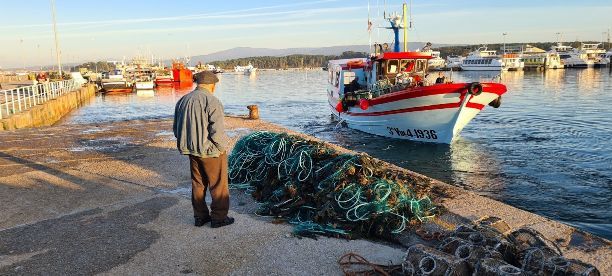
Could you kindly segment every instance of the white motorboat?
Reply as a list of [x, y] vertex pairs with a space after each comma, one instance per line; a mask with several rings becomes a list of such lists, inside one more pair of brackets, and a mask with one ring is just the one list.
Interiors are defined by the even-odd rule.
[[419, 51], [428, 54], [432, 56], [432, 58], [428, 60], [428, 66], [429, 70], [433, 71], [440, 70], [446, 67], [446, 61], [442, 58], [440, 56], [440, 51], [436, 51], [432, 50], [432, 44], [429, 42]]
[[255, 73], [257, 69], [258, 68], [254, 67], [250, 62], [248, 65], [244, 67], [244, 71], [245, 75], [250, 75]]
[[138, 80], [140, 81], [136, 81], [134, 85], [137, 90], [150, 90], [154, 89], [155, 83], [154, 85], [154, 81], [150, 80]]
[[465, 59], [465, 57], [457, 55], [450, 55], [446, 57], [446, 67], [452, 70], [456, 69], [460, 69], [464, 59]]
[[501, 59], [494, 50], [488, 50], [486, 46], [483, 46], [478, 49], [472, 52], [470, 52], [460, 65], [462, 70], [469, 71], [503, 71], [504, 67]]
[[256, 72], [257, 68], [255, 67], [250, 63], [246, 66], [235, 66], [234, 68], [234, 72], [238, 72], [243, 73], [246, 75], [254, 74]]
[[[391, 28], [395, 34], [394, 52], [382, 52], [382, 45], [375, 45], [375, 51], [369, 58], [332, 60], [328, 64], [328, 72], [329, 76], [327, 93], [329, 105], [333, 115], [350, 127], [364, 132], [387, 137], [435, 143], [451, 143], [465, 126], [487, 105], [499, 107], [502, 95], [506, 92], [506, 86], [499, 83], [481, 83], [477, 82], [465, 83], [442, 82], [434, 84], [426, 78], [428, 65], [431, 55], [423, 52], [407, 52], [407, 41], [404, 41], [404, 52], [400, 51], [399, 29], [405, 27], [406, 15], [406, 4], [404, 4], [404, 16], [394, 16], [390, 18]], [[501, 60], [482, 56], [479, 60], [491, 60], [501, 70]]]
[[503, 69], [501, 70], [512, 71], [518, 71], [523, 69], [525, 65], [523, 59], [522, 49], [515, 47], [504, 47], [502, 56], [501, 54], [502, 59]]
[[599, 47], [602, 43], [581, 43], [581, 46], [577, 49], [557, 43], [557, 45], [552, 47], [552, 51], [559, 53], [560, 56], [566, 68], [579, 68], [602, 67], [609, 65], [609, 59], [605, 58], [606, 51]]

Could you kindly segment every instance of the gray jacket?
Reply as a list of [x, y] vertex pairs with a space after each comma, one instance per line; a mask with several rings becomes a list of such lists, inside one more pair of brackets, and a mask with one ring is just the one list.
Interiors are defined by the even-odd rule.
[[208, 91], [202, 88], [198, 87], [199, 88], [182, 97], [177, 103], [175, 109], [173, 129], [177, 142], [177, 147], [181, 154], [198, 156], [203, 158], [214, 157], [218, 157], [221, 153], [226, 151], [227, 145], [227, 139], [224, 132], [224, 114], [223, 107], [220, 101]]

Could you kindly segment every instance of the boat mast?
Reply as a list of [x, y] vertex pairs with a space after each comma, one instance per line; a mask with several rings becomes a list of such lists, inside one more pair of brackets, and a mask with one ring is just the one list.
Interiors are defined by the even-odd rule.
[[404, 52], [408, 52], [408, 37], [407, 18], [407, 5], [405, 2], [403, 5], [403, 25], [404, 29], [403, 34], [403, 46]]
[[62, 76], [61, 55], [61, 52], [59, 48], [59, 44], [57, 31], [56, 26], [56, 15], [55, 4], [55, 0], [50, 0], [51, 4], [52, 17], [53, 25], [53, 29], [55, 40], [56, 55], [58, 66], [58, 71], [59, 77], [61, 80]]

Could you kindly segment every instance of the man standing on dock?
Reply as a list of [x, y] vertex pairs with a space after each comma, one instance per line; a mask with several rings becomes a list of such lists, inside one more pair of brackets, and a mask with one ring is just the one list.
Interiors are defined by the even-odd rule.
[[[177, 139], [177, 147], [181, 154], [188, 155], [190, 160], [192, 187], [192, 203], [195, 220], [195, 226], [199, 227], [211, 221], [211, 227], [216, 228], [232, 224], [234, 219], [227, 216], [229, 208], [228, 165], [224, 127], [224, 113], [222, 103], [213, 95], [218, 78], [215, 74], [209, 71], [204, 71], [194, 75], [194, 80], [197, 84], [197, 89], [182, 97], [176, 104], [173, 128], [174, 134]], [[210, 191], [212, 199], [210, 213], [205, 201], [206, 189]]]

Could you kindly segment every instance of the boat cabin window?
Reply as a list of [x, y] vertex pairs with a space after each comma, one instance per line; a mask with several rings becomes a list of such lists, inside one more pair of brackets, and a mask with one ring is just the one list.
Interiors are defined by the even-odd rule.
[[406, 59], [402, 59], [400, 64], [402, 65], [400, 67], [402, 72], [409, 72], [413, 71], [415, 65], [415, 61], [411, 59], [410, 60]]
[[422, 59], [418, 59], [420, 60], [417, 60], [414, 72], [417, 73], [425, 72], [427, 63], [427, 61]]
[[349, 71], [345, 72], [344, 73], [343, 78], [344, 76], [344, 82], [343, 80], [344, 85], [347, 85], [351, 83], [355, 78], [355, 72]]
[[333, 84], [335, 87], [339, 87], [339, 84], [340, 72], [338, 71], [334, 73], [334, 82]]
[[396, 74], [400, 71], [398, 71], [399, 67], [399, 61], [397, 60], [388, 60], [387, 63], [387, 74]]

